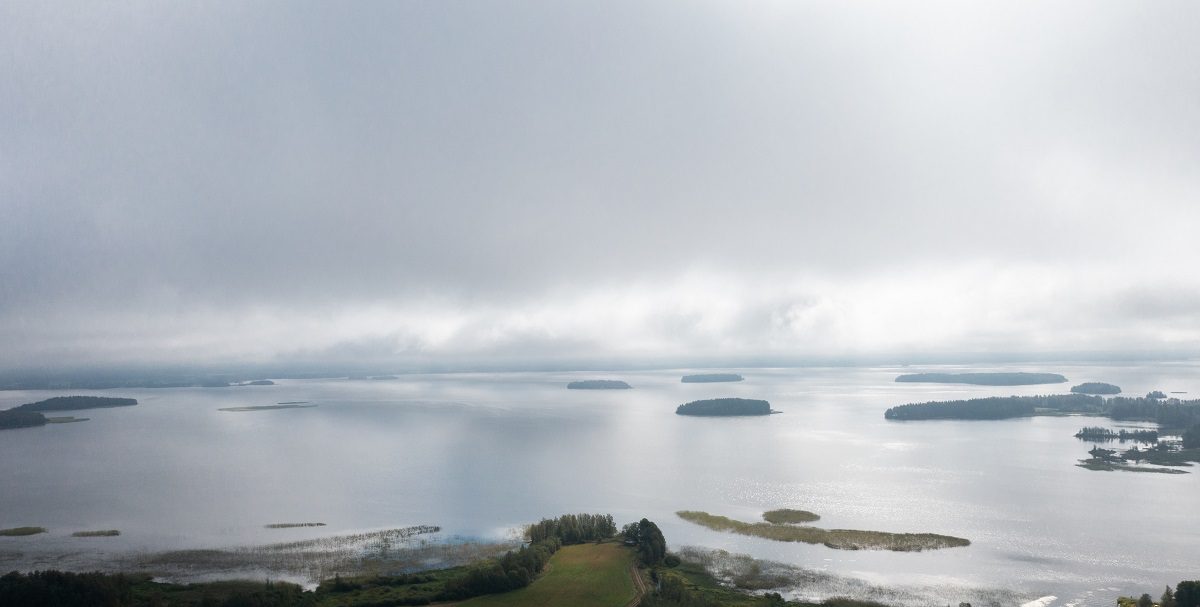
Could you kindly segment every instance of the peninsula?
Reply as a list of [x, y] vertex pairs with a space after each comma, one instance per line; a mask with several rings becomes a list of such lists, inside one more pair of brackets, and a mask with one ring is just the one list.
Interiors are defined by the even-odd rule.
[[43, 426], [49, 423], [65, 423], [75, 421], [85, 421], [85, 418], [58, 417], [47, 418], [42, 412], [51, 412], [128, 406], [137, 405], [136, 399], [87, 396], [62, 396], [25, 404], [0, 412], [0, 430]]
[[739, 416], [768, 415], [773, 412], [768, 401], [755, 399], [733, 398], [712, 399], [693, 401], [679, 406], [675, 412], [680, 415], [703, 416]]

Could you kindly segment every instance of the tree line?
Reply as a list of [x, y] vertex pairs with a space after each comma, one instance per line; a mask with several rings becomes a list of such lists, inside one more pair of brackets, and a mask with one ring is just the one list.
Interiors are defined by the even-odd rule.
[[[1178, 582], [1174, 591], [1170, 586], [1166, 587], [1158, 603], [1158, 607], [1200, 607], [1200, 580]], [[1156, 604], [1147, 592], [1136, 600], [1130, 597], [1119, 597], [1117, 601], [1118, 607], [1152, 607]]]

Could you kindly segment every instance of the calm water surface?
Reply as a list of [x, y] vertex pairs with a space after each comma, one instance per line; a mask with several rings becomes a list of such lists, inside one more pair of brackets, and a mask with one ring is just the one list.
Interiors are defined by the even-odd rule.
[[[900, 403], [984, 396], [1062, 392], [1071, 386], [991, 387], [893, 383], [897, 373], [930, 370], [1021, 370], [1061, 372], [1075, 382], [1108, 380], [1136, 396], [1154, 389], [1200, 394], [1200, 364], [1052, 365], [1029, 367], [818, 368], [741, 370], [747, 381], [734, 384], [681, 384], [682, 370], [605, 373], [521, 373], [417, 375], [390, 381], [282, 380], [276, 386], [79, 392], [136, 397], [137, 407], [77, 412], [88, 422], [0, 432], [0, 527], [40, 525], [52, 533], [28, 538], [0, 538], [0, 564], [17, 562], [23, 552], [95, 550], [96, 541], [68, 537], [80, 529], [121, 529], [122, 537], [102, 540], [106, 550], [148, 550], [242, 545], [378, 528], [432, 523], [452, 535], [499, 539], [519, 524], [566, 512], [611, 512], [621, 524], [645, 516], [659, 523], [671, 544], [719, 548], [890, 585], [935, 585], [1011, 588], [1029, 596], [1056, 595], [1061, 603], [1111, 605], [1118, 594], [1154, 593], [1200, 572], [1200, 476], [1093, 472], [1075, 466], [1089, 446], [1071, 437], [1078, 428], [1098, 420], [1047, 417], [1004, 421], [887, 422], [882, 411]], [[672, 513], [691, 508], [750, 521], [778, 507], [802, 508], [822, 514], [821, 526], [906, 532], [933, 532], [969, 538], [973, 546], [925, 553], [850, 552], [717, 533], [680, 520]], [[767, 417], [708, 419], [676, 416], [673, 409], [684, 401], [722, 396], [765, 398], [784, 413]], [[567, 391], [567, 381], [594, 377], [625, 379], [636, 389], [621, 391]], [[281, 401], [311, 401], [317, 408], [233, 413], [218, 408], [274, 404]], [[0, 409], [71, 392], [0, 392]], [[267, 523], [324, 521], [324, 529], [266, 530]]]

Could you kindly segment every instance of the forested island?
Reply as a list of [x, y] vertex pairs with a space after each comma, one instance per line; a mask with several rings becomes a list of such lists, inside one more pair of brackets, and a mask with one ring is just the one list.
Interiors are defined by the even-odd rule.
[[1071, 388], [1072, 393], [1096, 395], [1113, 395], [1120, 394], [1122, 390], [1119, 386], [1102, 382], [1084, 382]]
[[596, 380], [580, 380], [567, 383], [567, 389], [584, 390], [598, 390], [621, 389], [630, 389], [633, 387], [624, 381], [616, 380], [594, 379]]
[[1001, 386], [1034, 385], [1060, 383], [1068, 382], [1067, 378], [1059, 374], [1047, 373], [1005, 372], [985, 373], [980, 371], [970, 373], [922, 373], [901, 375], [896, 378], [895, 382], [967, 384], [978, 385]]
[[703, 416], [743, 416], [768, 415], [772, 413], [769, 402], [764, 400], [737, 398], [718, 398], [690, 402], [677, 407], [676, 413], [680, 415]]
[[744, 377], [739, 374], [725, 373], [711, 373], [709, 374], [702, 374], [686, 375], [681, 378], [681, 383], [705, 383], [734, 382], [743, 381]]
[[907, 404], [885, 410], [885, 418], [893, 420], [968, 419], [1003, 419], [1041, 415], [1081, 414], [1108, 417], [1115, 420], [1152, 421], [1163, 427], [1181, 429], [1188, 428], [1200, 422], [1200, 400], [1192, 400], [1115, 397], [1106, 399], [1100, 396], [1070, 394], [1056, 395], [995, 397]]
[[25, 404], [0, 412], [0, 430], [43, 426], [49, 423], [63, 423], [86, 420], [66, 417], [47, 418], [42, 412], [67, 411], [100, 408], [131, 406], [137, 404], [137, 399], [87, 396], [62, 396]]
[[32, 403], [24, 404], [14, 408], [9, 411], [35, 411], [40, 412], [76, 410], [130, 406], [138, 404], [138, 400], [131, 398], [122, 398], [87, 396], [59, 396]]
[[1099, 415], [1106, 411], [1106, 401], [1102, 397], [1078, 394], [1064, 395], [992, 397], [964, 400], [942, 401], [908, 404], [890, 408], [885, 411], [885, 418], [890, 420], [973, 419], [1004, 419], [1037, 415], [1070, 413]]

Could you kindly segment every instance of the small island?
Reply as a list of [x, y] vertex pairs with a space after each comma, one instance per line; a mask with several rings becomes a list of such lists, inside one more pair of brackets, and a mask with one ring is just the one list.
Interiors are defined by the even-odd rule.
[[734, 382], [743, 381], [744, 377], [739, 374], [725, 373], [711, 373], [709, 374], [702, 374], [686, 375], [681, 378], [681, 383], [705, 383]]
[[755, 399], [733, 398], [718, 398], [690, 402], [677, 407], [676, 413], [680, 415], [703, 416], [745, 416], [768, 415], [773, 412], [768, 401]]
[[1085, 382], [1070, 388], [1072, 393], [1096, 395], [1111, 395], [1120, 394], [1122, 390], [1119, 386], [1102, 382]]
[[272, 410], [293, 409], [316, 408], [317, 404], [279, 404], [275, 405], [246, 406], [236, 407], [219, 408], [218, 411], [231, 412], [244, 412]]
[[[971, 542], [965, 538], [929, 533], [896, 533], [860, 530], [838, 529], [829, 530], [820, 528], [786, 523], [778, 524], [771, 521], [750, 523], [700, 511], [679, 511], [675, 514], [685, 520], [715, 530], [785, 542], [799, 542], [824, 545], [829, 548], [845, 550], [884, 550], [902, 552], [913, 552], [946, 548], [969, 546]], [[801, 511], [772, 511], [766, 514], [782, 512], [805, 512]]]
[[1120, 442], [1133, 441], [1147, 443], [1157, 443], [1159, 435], [1158, 431], [1148, 429], [1130, 430], [1122, 429], [1118, 432], [1102, 427], [1084, 427], [1075, 434], [1076, 438], [1089, 441], [1111, 441], [1116, 440]]
[[896, 378], [894, 382], [905, 383], [941, 383], [998, 386], [1036, 385], [1044, 384], [1064, 383], [1069, 380], [1060, 374], [1046, 373], [1008, 372], [997, 372], [993, 373], [922, 373], [901, 375]]
[[43, 533], [47, 533], [47, 529], [39, 526], [27, 526], [23, 527], [19, 527], [0, 529], [0, 536], [11, 537], [29, 536]]
[[72, 533], [72, 537], [115, 537], [120, 535], [120, 530], [110, 529], [108, 530], [84, 531], [79, 531]]
[[632, 387], [628, 383], [618, 380], [609, 380], [598, 379], [594, 380], [582, 380], [569, 382], [566, 388], [580, 390], [598, 390], [621, 389], [631, 389]]
[[276, 385], [274, 381], [270, 380], [262, 379], [260, 380], [255, 380], [243, 382], [236, 384], [238, 386], [269, 386]]

